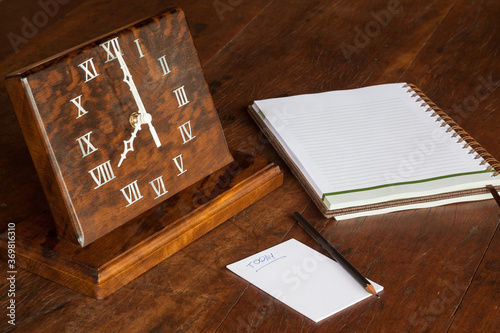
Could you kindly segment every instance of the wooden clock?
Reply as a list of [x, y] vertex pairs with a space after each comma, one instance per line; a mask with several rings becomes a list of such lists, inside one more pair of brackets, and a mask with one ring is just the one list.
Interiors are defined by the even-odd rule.
[[[48, 202], [50, 209], [16, 223], [16, 265], [92, 297], [104, 298], [217, 226], [282, 184], [283, 174], [279, 167], [257, 156], [235, 151], [230, 154], [183, 12], [179, 9], [172, 9], [153, 17], [130, 25], [9, 75], [5, 82]], [[7, 233], [0, 234], [0, 255], [5, 256], [9, 246]]]
[[176, 9], [110, 34], [8, 76], [6, 83], [31, 154], [50, 205], [59, 236], [72, 242], [85, 246], [232, 161], [213, 102], [206, 83], [183, 13]]

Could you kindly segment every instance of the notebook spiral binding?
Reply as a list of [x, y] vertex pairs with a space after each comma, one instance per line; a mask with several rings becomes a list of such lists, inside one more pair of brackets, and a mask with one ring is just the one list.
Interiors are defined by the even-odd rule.
[[454, 131], [453, 137], [459, 136], [457, 143], [465, 142], [463, 148], [465, 149], [470, 148], [469, 154], [476, 153], [475, 159], [483, 158], [483, 161], [479, 164], [483, 165], [488, 163], [487, 171], [495, 170], [494, 176], [500, 175], [500, 163], [490, 154], [476, 141], [441, 109], [434, 103], [418, 88], [415, 85], [407, 83], [402, 88], [410, 88], [406, 91], [414, 93], [410, 97], [420, 97], [415, 101], [419, 102], [422, 101], [421, 107], [427, 107], [426, 112], [433, 112], [431, 117], [439, 116], [435, 121], [443, 121], [441, 127], [448, 125], [449, 127], [446, 132]]

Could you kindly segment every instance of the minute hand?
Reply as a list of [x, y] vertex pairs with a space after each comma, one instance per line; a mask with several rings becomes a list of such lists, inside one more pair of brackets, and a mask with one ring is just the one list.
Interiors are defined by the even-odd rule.
[[115, 43], [113, 43], [113, 47], [117, 58], [124, 75], [123, 81], [127, 83], [138, 107], [139, 119], [140, 124], [148, 124], [151, 134], [157, 147], [161, 147], [161, 143], [154, 127], [151, 122], [152, 117], [146, 110], [143, 103], [138, 91], [127, 66], [120, 51], [117, 47]]

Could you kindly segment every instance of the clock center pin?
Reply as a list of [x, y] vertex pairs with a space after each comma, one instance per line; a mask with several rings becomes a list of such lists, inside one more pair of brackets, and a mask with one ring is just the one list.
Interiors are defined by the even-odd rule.
[[145, 113], [133, 112], [129, 118], [129, 123], [130, 121], [131, 126], [135, 128], [138, 127], [140, 128], [141, 125], [151, 123], [152, 119], [152, 117], [149, 113]]

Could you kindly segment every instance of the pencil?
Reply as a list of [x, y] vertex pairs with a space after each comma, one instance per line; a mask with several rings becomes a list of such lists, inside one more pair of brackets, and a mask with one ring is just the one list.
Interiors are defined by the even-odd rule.
[[331, 257], [337, 261], [364, 289], [368, 292], [378, 297], [380, 297], [375, 290], [373, 286], [357, 269], [353, 267], [351, 263], [339, 252], [298, 212], [294, 212], [292, 216], [297, 222], [315, 241], [321, 245], [323, 249], [329, 253]]

